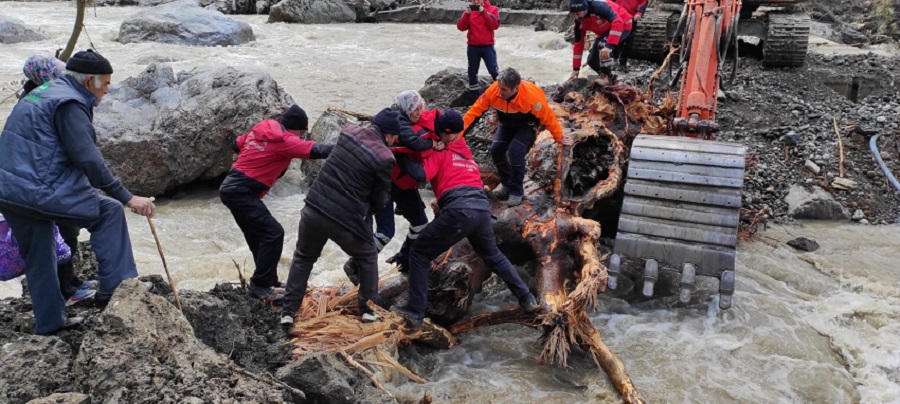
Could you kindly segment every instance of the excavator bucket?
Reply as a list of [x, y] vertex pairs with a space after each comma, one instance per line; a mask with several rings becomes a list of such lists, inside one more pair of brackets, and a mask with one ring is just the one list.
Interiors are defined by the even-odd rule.
[[610, 261], [608, 288], [615, 289], [624, 259], [645, 259], [643, 294], [652, 297], [661, 263], [681, 272], [681, 301], [688, 303], [697, 276], [715, 277], [720, 280], [720, 295], [719, 306], [723, 309], [729, 308], [734, 290], [735, 249], [741, 209], [746, 147], [737, 144], [672, 136], [638, 135], [631, 149], [629, 166], [624, 187], [625, 195], [612, 257]]

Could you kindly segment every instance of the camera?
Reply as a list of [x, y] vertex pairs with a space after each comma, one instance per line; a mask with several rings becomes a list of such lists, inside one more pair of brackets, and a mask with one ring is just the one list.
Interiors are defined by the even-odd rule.
[[470, 4], [469, 7], [471, 11], [479, 11], [480, 9], [480, 5], [476, 4]]

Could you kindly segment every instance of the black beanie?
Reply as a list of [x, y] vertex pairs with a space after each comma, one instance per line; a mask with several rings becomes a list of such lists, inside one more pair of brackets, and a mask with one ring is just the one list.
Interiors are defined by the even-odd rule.
[[285, 111], [280, 120], [280, 122], [286, 129], [299, 130], [308, 130], [308, 118], [306, 112], [296, 104]]
[[570, 0], [569, 3], [569, 12], [572, 13], [579, 12], [587, 10], [588, 6], [586, 0]]
[[435, 126], [435, 131], [437, 135], [457, 133], [462, 131], [464, 128], [464, 123], [463, 118], [456, 110], [448, 109], [436, 119]]
[[385, 108], [373, 117], [372, 124], [379, 128], [383, 135], [392, 135], [399, 136], [401, 129], [399, 119], [399, 114], [395, 111], [389, 108]]
[[92, 75], [104, 75], [113, 73], [113, 68], [108, 60], [98, 53], [91, 49], [85, 51], [81, 51], [74, 54], [66, 63], [66, 69], [70, 71]]

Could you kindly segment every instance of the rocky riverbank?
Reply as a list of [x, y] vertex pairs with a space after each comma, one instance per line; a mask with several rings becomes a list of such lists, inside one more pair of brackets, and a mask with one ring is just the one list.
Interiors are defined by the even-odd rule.
[[[69, 309], [70, 315], [85, 317], [83, 326], [51, 336], [33, 336], [33, 319], [29, 297], [3, 299], [0, 304], [0, 374], [4, 374], [0, 389], [0, 403], [57, 403], [124, 402], [203, 403], [207, 402], [258, 403], [337, 402], [376, 403], [398, 402], [387, 393], [372, 386], [370, 379], [332, 354], [321, 353], [293, 362], [285, 333], [278, 324], [277, 312], [263, 302], [250, 298], [237, 284], [218, 285], [210, 292], [180, 291], [183, 313], [176, 308], [171, 289], [158, 275], [141, 279], [155, 284], [151, 293], [142, 283], [132, 280], [123, 282], [105, 310], [77, 304]], [[84, 244], [77, 258], [81, 275], [96, 274], [96, 260]]]

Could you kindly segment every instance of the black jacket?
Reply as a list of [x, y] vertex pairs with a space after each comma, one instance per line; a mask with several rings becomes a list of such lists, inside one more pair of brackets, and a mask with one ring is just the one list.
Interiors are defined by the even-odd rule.
[[372, 239], [370, 219], [375, 212], [381, 209], [390, 198], [391, 171], [395, 163], [393, 154], [384, 142], [383, 135], [374, 127], [362, 127], [355, 125], [347, 125], [343, 129], [333, 150], [320, 171], [306, 198], [306, 205], [356, 234], [363, 239]]

